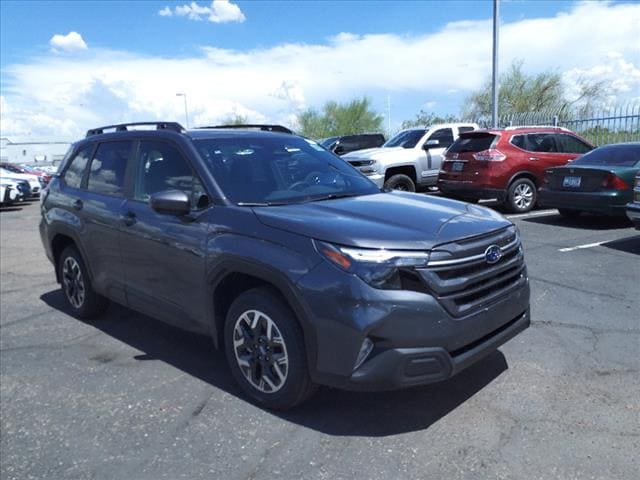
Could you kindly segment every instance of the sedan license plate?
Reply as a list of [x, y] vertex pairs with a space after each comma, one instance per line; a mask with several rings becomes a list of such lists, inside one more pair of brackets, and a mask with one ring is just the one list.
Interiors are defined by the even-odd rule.
[[563, 187], [570, 187], [575, 188], [580, 187], [581, 181], [581, 177], [571, 176], [565, 176], [563, 180]]
[[464, 162], [453, 162], [452, 167], [452, 171], [455, 172], [459, 172], [463, 170], [464, 166]]

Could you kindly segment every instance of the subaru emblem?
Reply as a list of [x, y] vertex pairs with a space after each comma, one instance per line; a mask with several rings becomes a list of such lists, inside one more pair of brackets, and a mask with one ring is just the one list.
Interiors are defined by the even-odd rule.
[[485, 261], [489, 264], [495, 264], [501, 259], [502, 255], [502, 251], [500, 247], [496, 245], [490, 245], [485, 251]]

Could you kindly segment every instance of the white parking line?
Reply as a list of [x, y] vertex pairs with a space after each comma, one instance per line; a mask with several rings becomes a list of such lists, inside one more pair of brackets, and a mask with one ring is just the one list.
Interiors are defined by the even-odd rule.
[[530, 217], [547, 215], [557, 211], [554, 209], [547, 209], [549, 210], [544, 210], [526, 213], [522, 214], [508, 215], [505, 217], [510, 218], [523, 218]]
[[594, 247], [599, 246], [610, 241], [611, 240], [606, 240], [608, 241], [595, 242], [595, 243], [580, 245], [579, 246], [563, 248], [559, 249], [560, 252], [569, 252], [581, 249], [593, 248]]

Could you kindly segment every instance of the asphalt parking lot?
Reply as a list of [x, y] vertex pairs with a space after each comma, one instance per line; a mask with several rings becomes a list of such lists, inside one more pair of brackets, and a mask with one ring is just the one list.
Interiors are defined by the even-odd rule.
[[114, 304], [97, 322], [83, 322], [68, 315], [37, 232], [38, 203], [0, 210], [0, 318], [0, 478], [5, 479], [179, 479], [257, 479], [277, 477], [295, 479], [636, 479], [640, 470], [640, 234], [625, 221], [590, 217], [567, 222], [551, 209], [511, 217], [522, 231], [532, 290], [532, 326], [492, 355], [450, 381], [422, 388], [390, 393], [354, 393], [324, 388], [304, 406], [289, 413], [273, 413], [256, 407], [241, 397], [220, 354], [214, 351], [208, 339], [178, 330]]

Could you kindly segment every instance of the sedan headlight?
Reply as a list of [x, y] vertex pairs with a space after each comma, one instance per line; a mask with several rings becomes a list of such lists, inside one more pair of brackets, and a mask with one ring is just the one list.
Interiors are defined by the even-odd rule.
[[429, 259], [429, 253], [424, 251], [389, 250], [385, 249], [366, 249], [341, 246], [319, 241], [314, 241], [315, 248], [323, 257], [336, 266], [347, 272], [355, 274], [371, 286], [382, 289], [402, 289], [401, 270], [426, 266]]

